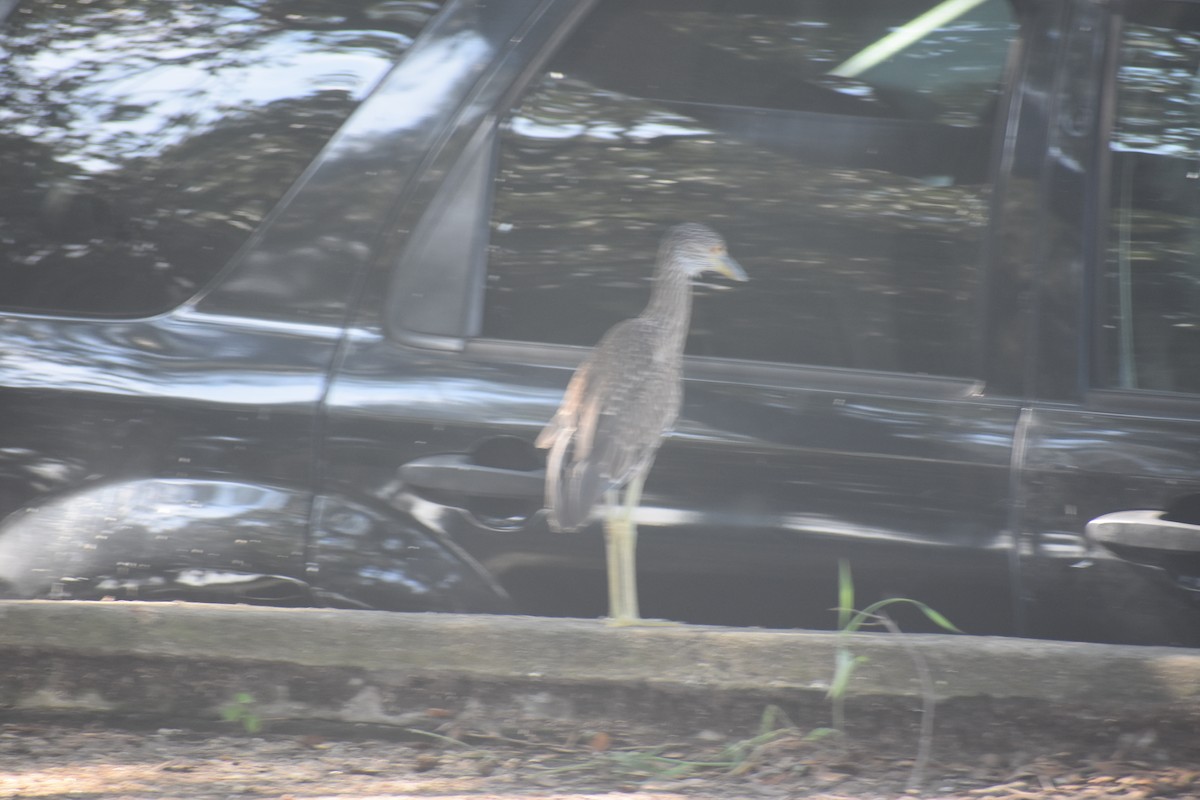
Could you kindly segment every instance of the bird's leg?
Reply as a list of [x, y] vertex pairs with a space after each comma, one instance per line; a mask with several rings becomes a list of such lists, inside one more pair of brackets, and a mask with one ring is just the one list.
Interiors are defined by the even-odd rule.
[[634, 548], [636, 544], [636, 531], [631, 520], [621, 507], [614, 506], [605, 521], [605, 529], [609, 602], [609, 622], [615, 625], [627, 625], [639, 622], [636, 591], [636, 576], [634, 560]]
[[622, 585], [623, 597], [621, 603], [625, 618], [631, 621], [636, 621], [640, 619], [637, 582], [636, 555], [638, 532], [634, 517], [639, 505], [646, 472], [643, 470], [634, 476], [625, 488], [623, 510], [624, 523], [625, 527], [621, 549], [620, 571], [624, 579]]
[[623, 539], [622, 531], [627, 521], [623, 518], [622, 509], [618, 503], [618, 494], [616, 490], [606, 492], [606, 511], [604, 523], [609, 609], [609, 618], [614, 621], [625, 617], [620, 601], [624, 595], [620, 570], [622, 561], [621, 550]]
[[606, 522], [606, 532], [607, 564], [609, 585], [610, 623], [616, 625], [632, 625], [641, 623], [638, 607], [636, 561], [637, 529], [633, 517], [640, 500], [641, 490], [645, 475], [642, 473], [634, 477], [627, 486], [620, 505], [611, 502]]
[[646, 470], [632, 479], [627, 486], [622, 500], [619, 504], [612, 492], [607, 495], [608, 511], [605, 521], [610, 616], [607, 623], [614, 626], [642, 626], [675, 625], [679, 624], [665, 620], [645, 620], [640, 617], [637, 587], [636, 552], [638, 533], [633, 517], [639, 505]]

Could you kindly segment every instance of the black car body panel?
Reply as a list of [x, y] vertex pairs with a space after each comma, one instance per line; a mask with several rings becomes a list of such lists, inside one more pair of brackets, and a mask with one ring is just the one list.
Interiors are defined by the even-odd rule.
[[[504, 610], [505, 599], [450, 547], [415, 535], [406, 540], [409, 551], [425, 548], [411, 577], [393, 569], [395, 597], [363, 601], [338, 594], [346, 581], [335, 572], [328, 590], [314, 582], [321, 559], [309, 559], [313, 507], [331, 508], [356, 510], [368, 528], [373, 518], [350, 500], [317, 493], [319, 410], [350, 305], [400, 195], [466, 94], [490, 62], [494, 52], [478, 27], [488, 16], [466, 8], [467, 20], [448, 14], [429, 26], [431, 36], [386, 76], [311, 163], [207, 290], [165, 315], [142, 320], [70, 319], [15, 314], [6, 316], [2, 387], [7, 409], [3, 495], [9, 517], [0, 535], [7, 542], [0, 580], [17, 596], [90, 597], [177, 597], [277, 603], [284, 599], [386, 608], [441, 607], [425, 598], [454, 586], [463, 610]], [[259, 509], [247, 519], [243, 499], [256, 491], [277, 513], [267, 521]], [[340, 552], [338, 524], [322, 527], [313, 541]], [[523, 17], [505, 18], [492, 38], [503, 45]], [[411, 4], [410, 16], [429, 17], [431, 4]], [[162, 497], [190, 496], [164, 511]], [[214, 571], [222, 580], [198, 579], [196, 570]], [[425, 80], [432, 69], [444, 78], [436, 87]], [[125, 522], [165, 514], [158, 524]], [[245, 525], [265, 529], [248, 540]], [[262, 552], [246, 541], [271, 543]], [[263, 591], [263, 582], [290, 587]], [[359, 59], [376, 46], [367, 39]], [[321, 87], [309, 99], [324, 103]]]
[[[27, 541], [44, 535], [49, 552], [94, 551], [91, 569], [81, 574], [41, 564], [35, 568], [11, 554], [0, 568], [7, 582], [48, 592], [64, 577], [121, 578], [121, 564], [139, 564], [138, 570], [202, 566], [202, 562], [173, 558], [162, 564], [140, 559], [142, 538], [168, 535], [176, 541], [161, 546], [184, 555], [197, 545], [189, 541], [206, 514], [163, 513], [175, 520], [160, 532], [122, 535], [127, 551], [110, 542], [125, 513], [146, 514], [159, 503], [158, 490], [177, 495], [176, 480], [206, 479], [284, 492], [269, 558], [244, 559], [249, 569], [303, 579], [307, 508], [313, 489], [313, 418], [337, 339], [296, 336], [295, 331], [253, 332], [182, 316], [147, 321], [59, 320], [15, 317], [7, 320], [2, 372], [7, 419], [3, 485], [10, 512], [4, 535]], [[196, 533], [207, 552], [222, 553], [212, 568], [229, 570], [239, 548], [218, 547], [212, 540], [216, 528]], [[224, 493], [207, 494], [211, 518], [239, 517], [238, 503], [222, 510]], [[55, 508], [42, 531], [41, 513]], [[229, 525], [229, 544], [241, 536]]]
[[[641, 507], [641, 562], [646, 613], [709, 619], [735, 624], [818, 625], [826, 611], [839, 556], [863, 565], [857, 579], [863, 591], [934, 593], [961, 601], [972, 587], [987, 586], [985, 607], [969, 612], [996, 631], [1012, 630], [1007, 580], [1011, 542], [996, 534], [1006, 526], [1010, 445], [1018, 409], [1014, 404], [891, 397], [851, 391], [691, 380], [681, 421], [661, 453]], [[596, 537], [553, 534], [540, 517], [541, 481], [504, 481], [514, 473], [541, 471], [541, 459], [530, 443], [555, 408], [569, 371], [561, 366], [525, 366], [461, 354], [417, 350], [380, 339], [353, 342], [328, 399], [328, 480], [339, 495], [358, 491], [407, 511], [464, 548], [513, 595], [519, 607], [541, 613], [600, 614], [603, 597], [601, 543]], [[461, 452], [469, 456], [444, 481], [409, 469], [407, 483], [394, 481], [410, 465]], [[936, 587], [920, 576], [929, 569], [945, 576]], [[920, 496], [923, 514], [902, 513]], [[879, 552], [889, 566], [871, 569]], [[753, 617], [744, 612], [755, 596]], [[742, 543], [731, 550], [728, 536]]]
[[[851, 563], [860, 605], [891, 596], [922, 600], [971, 633], [1197, 646], [1200, 532], [1200, 414], [1186, 237], [1155, 221], [1186, 217], [1187, 161], [1170, 148], [1194, 131], [1183, 117], [1147, 133], [1146, 87], [1186, 84], [1152, 53], [1189, 51], [1197, 3], [1159, 0], [1136, 9], [1084, 0], [984, 1], [927, 31], [916, 22], [934, 2], [862, 0], [862, 19], [842, 30], [850, 5], [747, 0], [734, 26], [721, 10], [653, 0], [328, 4], [315, 0], [291, 27], [204, 4], [168, 17], [184, 44], [208, 26], [230, 36], [229, 50], [264, 68], [291, 42], [297, 79], [286, 98], [171, 117], [158, 150], [38, 133], [0, 114], [0, 170], [18, 189], [0, 204], [11, 294], [0, 298], [0, 586], [7, 596], [172, 599], [364, 608], [596, 616], [604, 611], [603, 547], [598, 524], [576, 534], [552, 534], [541, 511], [544, 455], [532, 443], [559, 403], [571, 370], [608, 324], [638, 311], [658, 234], [681, 217], [713, 223], [752, 278], [746, 286], [700, 286], [687, 353], [685, 405], [652, 470], [638, 514], [641, 594], [646, 615], [720, 624], [830, 627], [840, 559]], [[0, 77], [49, 132], [80, 124], [56, 93], [38, 96], [37, 25], [9, 18], [16, 57]], [[159, 104], [104, 78], [105, 135]], [[188, 56], [253, 84], [242, 63], [207, 44]], [[888, 39], [897, 28], [931, 38], [925, 50]], [[785, 14], [795, 16], [790, 40], [771, 39]], [[321, 72], [327, 54], [354, 79]], [[930, 624], [897, 610], [906, 631]]]

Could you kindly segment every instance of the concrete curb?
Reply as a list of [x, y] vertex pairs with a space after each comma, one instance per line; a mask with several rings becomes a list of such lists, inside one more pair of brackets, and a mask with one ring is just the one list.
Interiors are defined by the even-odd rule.
[[593, 620], [267, 608], [176, 603], [0, 601], [0, 705], [15, 710], [129, 713], [211, 718], [238, 693], [254, 692], [264, 714], [280, 719], [318, 719], [407, 725], [425, 704], [483, 697], [497, 716], [586, 716], [588, 702], [612, 710], [615, 695], [626, 712], [655, 716], [660, 703], [646, 697], [704, 698], [709, 710], [779, 700], [822, 703], [838, 646], [866, 658], [849, 687], [853, 697], [900, 700], [910, 709], [922, 694], [910, 651], [918, 651], [930, 665], [939, 701], [972, 698], [1019, 702], [1025, 707], [1086, 707], [1091, 714], [1200, 712], [1200, 653], [1184, 650], [960, 636], [863, 634], [843, 637], [833, 633], [729, 629], [686, 626], [613, 628]]

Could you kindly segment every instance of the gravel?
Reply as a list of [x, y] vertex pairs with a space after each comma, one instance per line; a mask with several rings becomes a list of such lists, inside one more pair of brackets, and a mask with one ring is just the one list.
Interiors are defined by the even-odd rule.
[[[428, 709], [422, 726], [400, 730], [313, 727], [276, 732], [268, 720], [263, 733], [247, 735], [245, 719], [208, 728], [145, 728], [120, 720], [20, 719], [0, 725], [0, 797], [112, 800], [144, 797], [325, 799], [421, 797], [448, 798], [593, 798], [621, 796], [641, 800], [676, 798], [892, 798], [905, 794], [912, 776], [916, 729], [887, 720], [862, 719], [848, 736], [794, 727], [780, 714], [766, 712], [761, 731], [730, 733], [707, 730], [673, 736], [614, 723], [602, 730], [555, 726], [486, 732], [464, 728], [453, 709]], [[972, 728], [971, 713], [953, 713], [940, 722], [932, 744], [932, 757], [913, 796], [1001, 800], [1039, 798], [1200, 798], [1200, 745], [1190, 725], [1067, 720], [1061, 725], [1025, 730], [1018, 721], [985, 723], [986, 729]]]

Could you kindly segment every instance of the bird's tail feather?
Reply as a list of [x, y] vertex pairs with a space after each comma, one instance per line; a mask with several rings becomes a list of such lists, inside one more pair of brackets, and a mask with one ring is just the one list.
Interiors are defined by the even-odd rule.
[[561, 532], [575, 531], [586, 524], [594, 507], [612, 482], [598, 469], [595, 460], [572, 461], [569, 457], [571, 443], [564, 437], [553, 444], [548, 455], [545, 505], [549, 511], [549, 524], [555, 530]]

